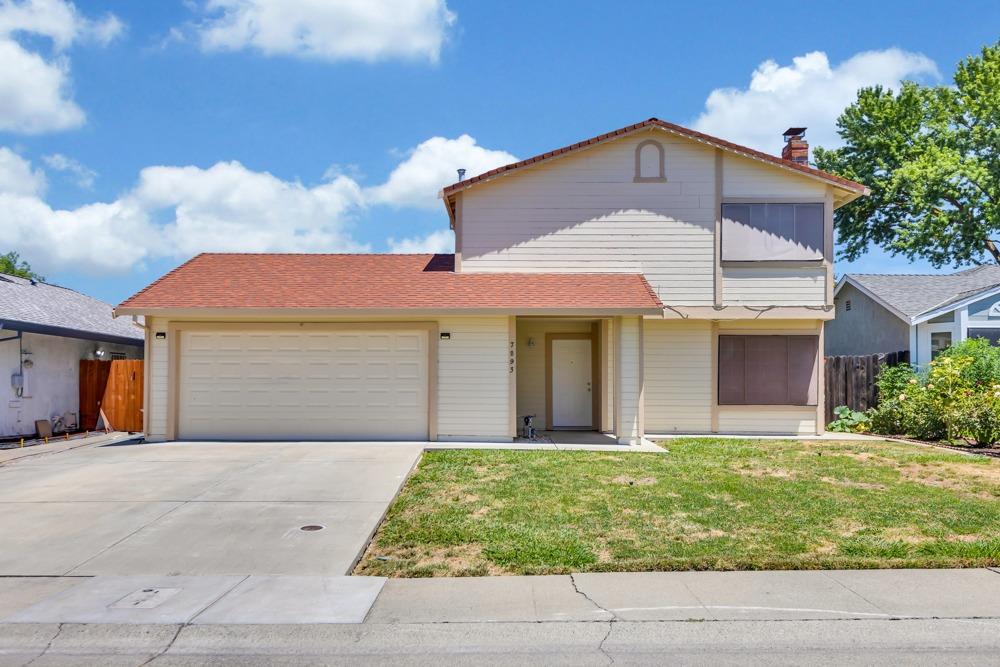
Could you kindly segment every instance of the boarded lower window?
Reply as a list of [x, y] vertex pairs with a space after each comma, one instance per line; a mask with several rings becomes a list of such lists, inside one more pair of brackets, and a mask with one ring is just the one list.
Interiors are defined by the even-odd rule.
[[720, 405], [817, 405], [817, 387], [816, 366], [818, 351], [818, 335], [721, 335], [719, 339], [718, 387], [718, 401]]
[[824, 205], [817, 203], [726, 203], [722, 208], [721, 260], [728, 261], [820, 261], [824, 254]]

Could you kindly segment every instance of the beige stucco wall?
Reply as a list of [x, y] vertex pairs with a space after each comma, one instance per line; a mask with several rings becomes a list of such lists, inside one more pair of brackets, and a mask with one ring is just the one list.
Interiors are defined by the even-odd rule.
[[[96, 359], [94, 352], [99, 348], [112, 352], [124, 353], [128, 359], [142, 359], [143, 347], [29, 333], [24, 333], [21, 346], [33, 367], [24, 369], [24, 396], [18, 397], [11, 386], [10, 377], [19, 370], [19, 348], [17, 340], [0, 342], [0, 380], [3, 384], [4, 399], [0, 407], [0, 436], [29, 435], [35, 433], [34, 420], [47, 419], [68, 411], [76, 413], [79, 420], [79, 363], [81, 359]], [[9, 337], [17, 331], [4, 329], [0, 338]]]
[[[835, 298], [835, 319], [826, 323], [825, 340], [825, 355], [858, 355], [895, 352], [909, 349], [910, 326], [885, 308], [852, 285], [845, 284]], [[846, 303], [851, 300], [851, 311], [846, 311]]]

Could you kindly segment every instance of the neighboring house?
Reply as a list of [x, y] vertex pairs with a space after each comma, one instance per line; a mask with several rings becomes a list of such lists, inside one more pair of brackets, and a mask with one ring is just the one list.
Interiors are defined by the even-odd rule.
[[928, 363], [937, 352], [969, 337], [985, 337], [996, 343], [1000, 340], [1000, 265], [985, 265], [945, 275], [897, 274], [845, 274], [838, 283], [835, 294], [836, 318], [826, 324], [826, 355], [852, 355], [909, 350], [912, 362], [919, 365]]
[[3, 371], [2, 380], [7, 386], [5, 399], [0, 408], [0, 437], [34, 434], [36, 420], [46, 420], [69, 413], [79, 416], [79, 368], [81, 359], [143, 358], [143, 331], [127, 319], [114, 319], [111, 305], [64, 287], [0, 273], [0, 367]]
[[790, 133], [782, 159], [655, 119], [649, 120], [455, 183], [441, 192], [455, 235], [455, 255], [202, 254], [194, 258], [119, 305], [116, 314], [146, 317], [149, 398], [146, 429], [149, 439], [311, 439], [512, 440], [525, 415], [534, 415], [537, 429], [592, 429], [614, 434], [621, 443], [637, 443], [645, 434], [735, 432], [814, 434], [823, 431], [823, 382], [819, 381], [824, 321], [833, 317], [833, 210], [867, 193], [864, 186], [807, 166], [801, 127]]

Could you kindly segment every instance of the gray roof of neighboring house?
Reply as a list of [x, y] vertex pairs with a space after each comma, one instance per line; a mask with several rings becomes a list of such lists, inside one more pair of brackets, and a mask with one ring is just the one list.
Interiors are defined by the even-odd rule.
[[993, 287], [1000, 287], [1000, 265], [984, 265], [950, 274], [933, 275], [927, 274], [846, 274], [851, 280], [869, 291], [896, 310], [910, 317], [916, 317], [929, 311], [957, 302]]
[[16, 330], [92, 340], [133, 344], [142, 344], [144, 339], [143, 331], [132, 324], [131, 318], [112, 318], [112, 305], [67, 288], [0, 273], [0, 325], [6, 330]]

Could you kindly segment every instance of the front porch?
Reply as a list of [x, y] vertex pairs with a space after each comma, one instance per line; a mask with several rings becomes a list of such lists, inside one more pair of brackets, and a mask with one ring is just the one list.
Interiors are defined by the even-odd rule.
[[607, 317], [567, 317], [557, 318], [535, 317], [517, 317], [514, 325], [516, 341], [514, 346], [515, 396], [515, 423], [519, 441], [524, 435], [525, 418], [530, 416], [539, 439], [557, 444], [641, 444], [642, 434], [641, 417], [642, 355], [641, 322], [639, 318]]

